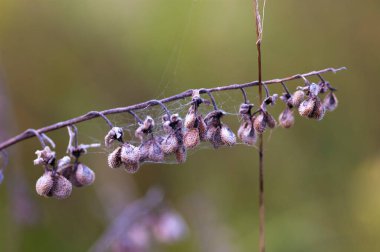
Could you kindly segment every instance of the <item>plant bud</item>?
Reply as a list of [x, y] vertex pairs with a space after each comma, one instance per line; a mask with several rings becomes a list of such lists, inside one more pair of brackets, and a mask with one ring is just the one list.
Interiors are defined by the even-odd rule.
[[52, 196], [50, 194], [50, 192], [53, 186], [54, 182], [53, 176], [51, 171], [47, 171], [49, 172], [46, 172], [37, 180], [36, 185], [36, 192], [41, 196], [48, 197]]
[[267, 126], [267, 119], [265, 115], [261, 112], [256, 116], [252, 118], [254, 130], [259, 134], [265, 133], [264, 132]]
[[72, 190], [72, 186], [71, 182], [64, 177], [60, 175], [58, 175], [55, 177], [55, 181], [52, 188], [50, 194], [51, 192], [52, 197], [53, 197], [57, 199], [64, 199], [68, 198], [71, 194]]
[[75, 173], [73, 177], [75, 182], [72, 181], [75, 186], [86, 186], [92, 184], [95, 180], [95, 174], [90, 168], [85, 165], [81, 163], [79, 163], [76, 168], [76, 169]]
[[299, 110], [299, 114], [304, 117], [310, 117], [312, 114], [314, 110], [315, 104], [315, 99], [309, 97], [301, 103], [298, 109]]
[[140, 159], [140, 155], [139, 148], [136, 147], [128, 143], [124, 143], [122, 147], [121, 148], [120, 156], [121, 158], [121, 162], [123, 162], [125, 164], [131, 164], [138, 163]]
[[224, 144], [228, 146], [232, 146], [236, 144], [236, 137], [234, 133], [233, 133], [229, 127], [223, 124], [220, 131], [221, 139]]
[[297, 108], [299, 107], [301, 103], [304, 99], [305, 95], [303, 91], [301, 90], [297, 90], [291, 97], [289, 103], [290, 101], [291, 105]]
[[326, 95], [323, 101], [323, 105], [327, 111], [332, 111], [336, 109], [338, 105], [338, 100], [334, 93], [332, 92], [330, 92], [330, 93]]
[[175, 153], [176, 159], [178, 163], [184, 163], [186, 160], [187, 156], [187, 152], [185, 146], [180, 146], [176, 151]]
[[113, 152], [108, 155], [108, 163], [109, 167], [114, 168], [118, 168], [122, 164], [121, 159], [121, 148], [119, 145]]
[[196, 128], [192, 128], [194, 129], [190, 129], [184, 134], [183, 143], [186, 148], [189, 149], [196, 147], [200, 142], [199, 130]]
[[120, 127], [113, 127], [108, 133], [105, 137], [105, 146], [108, 147], [111, 145], [114, 140], [116, 140], [120, 141], [122, 139], [123, 135], [123, 129]]
[[293, 112], [290, 108], [286, 108], [279, 116], [279, 121], [280, 125], [284, 128], [289, 128], [293, 126], [294, 124], [294, 117]]

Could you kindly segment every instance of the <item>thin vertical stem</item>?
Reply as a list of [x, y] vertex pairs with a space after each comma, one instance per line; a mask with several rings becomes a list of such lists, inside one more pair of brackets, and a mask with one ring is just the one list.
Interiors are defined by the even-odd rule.
[[[264, 151], [263, 136], [264, 135], [260, 134], [259, 139], [259, 252], [265, 252], [265, 215], [264, 192]], [[262, 33], [262, 25], [260, 13], [258, 0], [253, 0], [255, 17], [256, 17], [256, 30], [257, 40], [256, 44], [258, 55], [257, 60], [258, 58], [258, 65], [259, 99], [261, 104], [263, 100], [262, 89], [263, 84], [262, 81], [262, 55], [261, 51]], [[268, 92], [266, 88], [267, 96]]]

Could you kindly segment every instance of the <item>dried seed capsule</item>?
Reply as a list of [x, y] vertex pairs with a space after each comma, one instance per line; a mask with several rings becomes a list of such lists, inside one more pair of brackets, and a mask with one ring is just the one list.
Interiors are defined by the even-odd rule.
[[205, 122], [202, 116], [203, 115], [198, 115], [197, 117], [196, 124], [199, 131], [199, 136], [201, 141], [204, 141], [206, 137], [206, 135], [207, 127]]
[[338, 105], [338, 100], [334, 93], [332, 92], [330, 92], [330, 93], [326, 95], [323, 101], [323, 105], [327, 111], [332, 111], [336, 109]]
[[325, 112], [325, 109], [319, 97], [314, 97], [315, 103], [313, 112], [309, 115], [309, 119], [310, 118], [318, 120], [322, 120], [324, 116]]
[[289, 128], [293, 126], [294, 124], [294, 117], [293, 112], [290, 108], [286, 108], [279, 116], [279, 121], [280, 125], [284, 128]]
[[267, 117], [261, 112], [256, 116], [252, 118], [253, 124], [253, 126], [255, 130], [258, 134], [263, 134], [267, 126]]
[[139, 148], [132, 145], [128, 143], [124, 143], [122, 147], [121, 148], [120, 156], [121, 158], [121, 162], [123, 162], [125, 164], [131, 164], [138, 163], [140, 159], [140, 155]]
[[70, 181], [76, 186], [80, 186], [78, 187], [85, 186], [92, 184], [95, 180], [95, 174], [90, 168], [85, 165], [81, 163], [79, 163], [76, 168], [74, 176], [71, 177], [75, 179], [73, 180], [76, 182]]
[[141, 165], [137, 162], [138, 163], [131, 163], [127, 164], [127, 162], [124, 167], [124, 168], [127, 172], [132, 174], [137, 172], [139, 170], [140, 166]]
[[166, 137], [161, 144], [161, 147], [164, 153], [165, 154], [167, 155], [173, 153], [178, 149], [179, 145], [178, 140], [175, 134], [173, 133], [166, 136]]
[[291, 97], [289, 102], [295, 107], [298, 108], [303, 100], [304, 100], [305, 95], [303, 91], [301, 90], [297, 90]]
[[145, 141], [147, 142], [142, 143], [138, 148], [140, 158], [139, 161], [142, 162], [146, 161], [148, 159], [149, 155], [149, 149], [150, 141]]
[[112, 142], [116, 140], [121, 141], [123, 136], [123, 129], [120, 127], [113, 127], [108, 133], [105, 137], [105, 146], [108, 147], [112, 144]]
[[69, 166], [71, 162], [71, 158], [68, 156], [64, 156], [64, 157], [58, 160], [57, 165], [57, 169], [60, 170], [58, 169], [63, 169], [64, 167]]
[[164, 159], [164, 153], [161, 148], [159, 144], [157, 143], [155, 139], [153, 141], [152, 139], [150, 146], [149, 145], [149, 150], [148, 157], [150, 161], [157, 162], [162, 162]]
[[108, 155], [108, 163], [109, 167], [114, 168], [118, 168], [122, 164], [121, 159], [121, 148], [119, 145], [113, 152]]
[[192, 128], [194, 129], [189, 129], [184, 135], [183, 142], [184, 146], [189, 149], [196, 147], [200, 142], [199, 130], [196, 128]]
[[185, 128], [189, 129], [194, 128], [194, 124], [195, 124], [197, 118], [194, 107], [192, 105], [189, 109], [189, 110], [185, 118], [184, 124]]
[[310, 117], [312, 114], [314, 110], [315, 104], [315, 99], [309, 97], [301, 103], [298, 109], [300, 115], [306, 117]]
[[52, 197], [56, 198], [57, 199], [64, 199], [68, 198], [71, 194], [72, 190], [72, 186], [71, 182], [64, 177], [60, 175], [56, 175], [54, 183], [50, 193], [51, 193]]
[[219, 127], [214, 127], [212, 126], [208, 128], [206, 135], [207, 138], [213, 146], [216, 149], [225, 144], [222, 139], [221, 134], [221, 128]]
[[236, 144], [236, 137], [234, 133], [233, 133], [229, 127], [223, 124], [220, 131], [221, 139], [224, 144], [228, 146], [234, 146], [232, 145]]
[[267, 126], [270, 128], [275, 128], [277, 124], [277, 123], [273, 116], [268, 113], [265, 114], [267, 122]]
[[253, 127], [252, 122], [248, 121], [244, 121], [239, 128], [238, 132], [238, 136], [244, 144], [253, 145], [256, 143], [256, 136], [255, 131]]
[[176, 159], [178, 163], [184, 163], [186, 161], [187, 153], [185, 146], [180, 146], [175, 152]]
[[48, 197], [52, 196], [50, 194], [50, 192], [53, 186], [54, 182], [53, 176], [51, 171], [47, 171], [49, 172], [46, 172], [37, 180], [36, 185], [36, 192], [41, 196]]

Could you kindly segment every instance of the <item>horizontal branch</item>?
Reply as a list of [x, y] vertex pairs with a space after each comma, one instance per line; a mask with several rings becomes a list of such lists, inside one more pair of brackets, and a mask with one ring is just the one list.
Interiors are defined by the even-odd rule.
[[[101, 116], [101, 114], [105, 115], [116, 114], [133, 111], [146, 108], [150, 106], [155, 106], [160, 104], [158, 103], [152, 103], [153, 99], [152, 100], [125, 107], [114, 108], [98, 112], [89, 112], [83, 115], [64, 121], [53, 124], [36, 130], [40, 134], [45, 133], [59, 129], [64, 127], [93, 119]], [[342, 67], [337, 69], [333, 68], [328, 68], [321, 70], [302, 74], [298, 74], [280, 79], [276, 79], [268, 80], [261, 83], [268, 85], [271, 84], [281, 83], [298, 79], [304, 79], [311, 76], [318, 76], [325, 73], [330, 72], [336, 73], [336, 72], [347, 69], [344, 67]], [[211, 92], [215, 92], [240, 89], [249, 87], [258, 86], [259, 82], [257, 81], [250, 82], [241, 84], [234, 84], [218, 87], [206, 89], [202, 88], [201, 93]], [[0, 151], [9, 147], [19, 142], [35, 136], [31, 131], [27, 130], [22, 133], [0, 143]], [[192, 95], [193, 89], [159, 100], [159, 102], [166, 103], [186, 98]]]

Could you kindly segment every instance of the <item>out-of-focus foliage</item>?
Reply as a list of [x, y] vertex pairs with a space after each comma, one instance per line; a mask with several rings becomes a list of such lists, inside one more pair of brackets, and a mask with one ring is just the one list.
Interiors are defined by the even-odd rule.
[[[36, 128], [90, 111], [128, 105], [154, 98], [161, 98], [188, 89], [257, 80], [254, 21], [251, 1], [211, 0], [128, 0], [54, 1], [0, 0], [0, 37], [1, 97], [7, 97], [7, 104], [2, 103], [0, 123], [2, 134], [12, 135], [31, 127]], [[269, 133], [265, 143], [267, 246], [269, 251], [379, 251], [380, 219], [379, 106], [380, 80], [378, 68], [380, 60], [379, 1], [330, 1], [268, 1], [265, 16], [263, 48], [264, 79], [268, 79], [330, 67], [348, 66], [348, 71], [324, 75], [338, 90], [339, 108], [319, 122], [296, 117], [295, 126], [289, 130], [277, 129]], [[106, 167], [106, 149], [94, 151], [85, 157], [86, 163], [96, 171], [97, 179], [93, 186], [73, 191], [72, 197], [63, 201], [41, 198], [34, 192], [34, 183], [43, 171], [33, 165], [34, 153], [39, 143], [35, 140], [29, 140], [10, 148], [10, 165], [6, 171], [4, 183], [0, 187], [0, 251], [86, 251], [104, 230], [109, 222], [126, 204], [142, 195], [153, 185], [160, 185], [175, 208], [182, 213], [190, 227], [189, 235], [184, 242], [161, 248], [165, 251], [256, 251], [258, 237], [257, 158], [256, 149], [241, 145], [216, 151], [208, 148], [191, 153], [186, 163], [181, 165], [145, 165], [136, 176]], [[82, 142], [101, 141], [107, 129], [103, 122], [95, 120], [79, 126]], [[237, 91], [215, 97], [220, 101], [231, 100], [222, 108], [234, 114], [241, 100], [241, 94]], [[65, 129], [49, 134], [58, 144], [58, 151], [63, 155], [67, 141], [67, 133]], [[236, 116], [230, 116], [227, 120], [236, 131], [238, 123]], [[131, 117], [123, 115], [111, 119], [121, 124]], [[250, 99], [257, 98], [257, 89], [249, 89]], [[274, 110], [276, 115], [281, 111], [283, 104], [279, 103]], [[288, 84], [293, 90], [301, 81]], [[272, 92], [281, 92], [281, 88], [273, 87]]]

